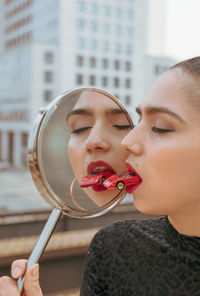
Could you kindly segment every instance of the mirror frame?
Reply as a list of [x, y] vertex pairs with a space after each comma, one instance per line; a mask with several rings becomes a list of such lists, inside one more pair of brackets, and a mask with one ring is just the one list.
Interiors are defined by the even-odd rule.
[[45, 200], [49, 205], [62, 211], [63, 214], [74, 218], [88, 219], [100, 216], [110, 211], [118, 205], [123, 200], [126, 195], [125, 188], [116, 196], [113, 199], [103, 206], [90, 210], [86, 210], [76, 209], [66, 205], [63, 201], [50, 193], [48, 189], [44, 179], [41, 173], [40, 168], [38, 152], [38, 141], [41, 129], [45, 122], [51, 115], [56, 109], [56, 104], [58, 104], [63, 100], [65, 100], [66, 96], [75, 94], [81, 91], [92, 91], [100, 93], [106, 96], [114, 101], [123, 111], [129, 123], [132, 128], [134, 127], [133, 123], [127, 111], [121, 102], [115, 97], [106, 91], [96, 88], [87, 87], [83, 88], [80, 88], [69, 91], [62, 94], [56, 98], [46, 107], [40, 108], [39, 113], [35, 121], [32, 129], [30, 133], [28, 145], [28, 163], [32, 178], [35, 185], [40, 194]]

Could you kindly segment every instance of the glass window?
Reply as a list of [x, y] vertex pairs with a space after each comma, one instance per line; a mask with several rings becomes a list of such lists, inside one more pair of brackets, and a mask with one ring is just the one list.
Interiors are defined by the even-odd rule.
[[91, 21], [89, 25], [91, 33], [92, 32], [96, 32], [97, 30], [97, 22], [95, 21]]
[[127, 61], [125, 63], [125, 69], [126, 71], [130, 71], [131, 69], [131, 62]]
[[52, 98], [52, 91], [50, 90], [45, 90], [44, 93], [44, 101], [46, 102], [50, 102]]
[[102, 86], [107, 87], [108, 85], [108, 77], [104, 76], [102, 78]]
[[127, 37], [131, 37], [132, 35], [132, 27], [127, 27], [126, 29], [126, 33]]
[[96, 58], [94, 57], [90, 57], [89, 62], [90, 67], [92, 68], [96, 67]]
[[53, 73], [49, 71], [46, 71], [44, 74], [44, 78], [45, 82], [51, 83], [52, 81], [53, 83]]
[[117, 36], [121, 35], [121, 26], [118, 24], [116, 24], [115, 27], [115, 33]]
[[114, 87], [119, 87], [120, 85], [120, 83], [119, 78], [115, 77], [114, 80]]
[[125, 82], [125, 86], [126, 88], [130, 88], [131, 87], [131, 83], [130, 79], [126, 79]]
[[129, 44], [126, 44], [126, 54], [131, 54], [132, 52], [132, 46], [129, 42]]
[[121, 49], [121, 46], [119, 42], [115, 42], [114, 47], [115, 54], [116, 53], [120, 53]]
[[82, 19], [77, 19], [76, 22], [76, 28], [79, 30], [83, 30], [85, 25], [85, 21]]
[[98, 10], [97, 3], [92, 3], [94, 2], [90, 3], [90, 12], [93, 14], [97, 14]]
[[76, 79], [76, 83], [79, 85], [83, 84], [83, 75], [81, 74], [77, 74]]
[[44, 59], [46, 64], [52, 64], [54, 60], [54, 56], [52, 52], [45, 52], [44, 55]]
[[79, 49], [83, 49], [84, 47], [84, 39], [82, 37], [78, 37], [76, 40], [78, 50]]
[[85, 4], [83, 0], [77, 0], [77, 9], [80, 13], [81, 12], [85, 11]]
[[90, 75], [89, 78], [89, 84], [93, 86], [95, 85], [96, 81], [96, 79], [94, 75]]
[[97, 40], [96, 39], [93, 39], [89, 40], [89, 48], [92, 50], [96, 50], [97, 48]]
[[106, 52], [109, 50], [109, 42], [107, 41], [103, 41], [102, 46], [103, 51]]
[[102, 12], [103, 10], [103, 15], [106, 16], [110, 16], [111, 10], [109, 5], [105, 5], [104, 4], [103, 8]]
[[76, 58], [76, 62], [77, 66], [83, 66], [84, 62], [84, 60], [83, 56], [77, 56]]
[[122, 16], [122, 9], [120, 7], [116, 7], [115, 10], [115, 17], [119, 18], [120, 17]]
[[115, 70], [119, 70], [120, 68], [120, 64], [119, 60], [115, 60], [114, 63], [114, 68]]
[[127, 18], [130, 20], [134, 19], [133, 18], [133, 11], [130, 9], [131, 10], [127, 10]]
[[127, 106], [130, 105], [131, 100], [130, 97], [131, 96], [126, 96], [125, 99], [125, 103]]
[[103, 33], [108, 34], [110, 30], [110, 27], [108, 23], [104, 23], [103, 26]]
[[104, 58], [102, 61], [102, 67], [105, 69], [109, 68], [108, 67], [108, 59]]

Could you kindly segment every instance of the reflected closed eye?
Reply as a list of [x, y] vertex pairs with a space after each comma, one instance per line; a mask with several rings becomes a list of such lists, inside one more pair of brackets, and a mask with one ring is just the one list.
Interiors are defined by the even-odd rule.
[[122, 130], [131, 129], [131, 126], [129, 125], [112, 125], [118, 129]]
[[89, 125], [88, 127], [84, 127], [72, 130], [71, 133], [74, 134], [78, 134], [87, 130], [91, 128]]
[[158, 128], [154, 126], [154, 127], [151, 128], [153, 132], [158, 133], [167, 133], [172, 132], [175, 130], [168, 129], [164, 129]]

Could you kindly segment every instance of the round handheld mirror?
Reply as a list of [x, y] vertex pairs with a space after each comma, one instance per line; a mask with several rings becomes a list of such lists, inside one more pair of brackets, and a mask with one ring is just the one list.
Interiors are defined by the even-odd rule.
[[[108, 190], [100, 183], [92, 186], [87, 186], [93, 177], [97, 177], [94, 173], [101, 171], [101, 181], [111, 172], [117, 174], [122, 173], [128, 169], [125, 164], [126, 154], [120, 147], [121, 142], [124, 137], [133, 127], [132, 121], [126, 110], [119, 100], [107, 92], [96, 88], [81, 88], [65, 93], [58, 97], [45, 108], [41, 108], [35, 122], [29, 138], [28, 156], [30, 169], [35, 186], [43, 198], [54, 208], [28, 261], [28, 268], [39, 259], [46, 246], [51, 235], [59, 219], [62, 214], [75, 218], [87, 219], [97, 217], [106, 213], [118, 205], [126, 195], [125, 188]], [[19, 279], [18, 284], [19, 290], [22, 291], [24, 279]]]

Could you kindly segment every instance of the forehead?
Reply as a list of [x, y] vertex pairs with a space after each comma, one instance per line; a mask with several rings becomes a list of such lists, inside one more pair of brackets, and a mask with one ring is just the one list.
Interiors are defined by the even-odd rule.
[[90, 91], [84, 91], [80, 96], [77, 101], [73, 109], [84, 108], [86, 108], [94, 111], [96, 110], [97, 111], [118, 108], [116, 109], [120, 109], [120, 107], [109, 97], [101, 93]]

